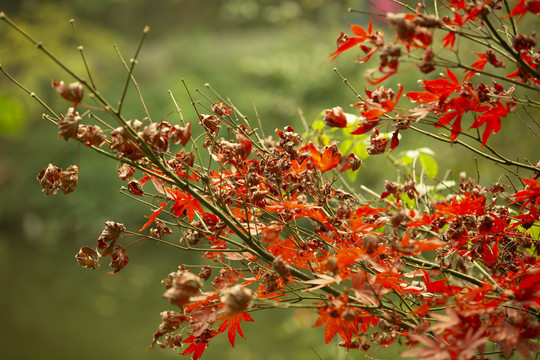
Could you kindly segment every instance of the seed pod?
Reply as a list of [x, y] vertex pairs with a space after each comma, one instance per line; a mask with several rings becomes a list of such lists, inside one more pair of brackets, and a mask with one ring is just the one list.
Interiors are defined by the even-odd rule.
[[163, 294], [163, 298], [169, 301], [173, 304], [182, 307], [188, 303], [189, 303], [190, 297], [196, 295], [199, 291], [202, 286], [202, 282], [201, 278], [194, 274], [188, 271], [181, 272], [173, 281], [172, 286]]
[[246, 288], [241, 285], [236, 285], [228, 290], [220, 299], [223, 304], [225, 304], [225, 308], [223, 309], [223, 313], [228, 317], [233, 317], [238, 315], [244, 312], [248, 307], [251, 300], [253, 296], [253, 292], [249, 289]]

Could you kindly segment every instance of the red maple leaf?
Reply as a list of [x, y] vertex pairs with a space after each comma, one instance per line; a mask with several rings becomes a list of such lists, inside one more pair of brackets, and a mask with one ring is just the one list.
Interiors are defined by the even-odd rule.
[[204, 215], [204, 211], [200, 204], [198, 200], [194, 198], [191, 194], [183, 192], [179, 189], [174, 189], [166, 188], [167, 193], [173, 200], [175, 204], [171, 207], [171, 211], [173, 211], [174, 215], [179, 217], [183, 215], [183, 214], [187, 215], [189, 221], [191, 222], [195, 214], [195, 210]]
[[461, 85], [455, 74], [447, 68], [446, 70], [447, 76], [439, 79], [428, 80], [424, 80], [422, 88], [427, 92], [409, 92], [405, 95], [413, 102], [428, 103], [438, 102], [436, 101], [444, 100], [454, 93], [457, 93], [461, 91]]
[[191, 360], [196, 360], [200, 359], [205, 350], [209, 345], [210, 340], [218, 334], [215, 330], [207, 329], [199, 336], [190, 336], [182, 342], [191, 344], [180, 354], [185, 355], [193, 354]]
[[539, 14], [540, 12], [540, 1], [538, 0], [513, 0], [519, 2], [511, 11], [505, 18], [514, 17], [512, 16], [520, 15], [519, 20], [524, 16], [527, 11], [529, 11], [533, 13], [534, 14]]
[[329, 343], [338, 333], [343, 340], [344, 340], [347, 347], [350, 345], [353, 335], [358, 333], [358, 320], [346, 320], [341, 317], [341, 313], [345, 310], [345, 306], [340, 306], [339, 308], [329, 307], [325, 307], [321, 309], [318, 309], [319, 316], [316, 321], [313, 327], [317, 327], [325, 325], [325, 343]]
[[446, 221], [453, 221], [456, 217], [460, 216], [473, 215], [483, 215], [485, 212], [485, 197], [480, 197], [475, 199], [470, 193], [466, 193], [464, 197], [460, 199], [458, 197], [454, 197], [448, 202], [441, 204], [433, 204], [437, 209], [436, 214], [441, 215], [447, 215]]
[[540, 205], [540, 182], [533, 179], [526, 179], [522, 178], [522, 181], [525, 182], [526, 186], [524, 190], [520, 191], [513, 196], [516, 200], [510, 204], [513, 204], [518, 202], [525, 201], [521, 208], [522, 212], [526, 206], [530, 203], [537, 207]]
[[470, 128], [477, 128], [485, 124], [486, 126], [483, 133], [482, 138], [482, 147], [485, 145], [491, 133], [497, 133], [501, 127], [501, 123], [500, 119], [505, 117], [508, 113], [507, 107], [503, 105], [500, 101], [496, 101], [495, 106], [490, 108], [489, 110], [482, 114], [477, 117], [475, 121]]
[[338, 49], [329, 55], [332, 57], [331, 61], [335, 60], [341, 53], [367, 40], [369, 40], [372, 34], [373, 25], [371, 19], [367, 31], [360, 25], [351, 24], [350, 27], [352, 31], [356, 36], [350, 37], [343, 33], [341, 35], [338, 39]]
[[423, 267], [422, 270], [423, 274], [422, 277], [426, 286], [427, 291], [433, 293], [440, 293], [450, 295], [457, 294], [464, 288], [447, 284], [448, 277], [439, 280], [431, 281], [430, 277], [426, 270]]
[[159, 202], [160, 207], [153, 211], [152, 215], [147, 216], [148, 220], [139, 231], [142, 231], [153, 223], [157, 217], [165, 207], [168, 204], [165, 202]]
[[221, 323], [218, 329], [218, 333], [224, 332], [228, 328], [227, 334], [230, 344], [234, 348], [235, 337], [237, 332], [242, 338], [246, 339], [245, 338], [243, 331], [241, 327], [241, 320], [252, 322], [255, 320], [247, 313], [243, 313], [241, 314], [227, 319]]

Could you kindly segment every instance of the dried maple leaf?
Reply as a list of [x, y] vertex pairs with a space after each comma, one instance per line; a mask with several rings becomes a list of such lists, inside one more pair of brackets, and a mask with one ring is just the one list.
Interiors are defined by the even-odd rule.
[[58, 124], [59, 130], [59, 138], [63, 138], [67, 141], [70, 138], [78, 139], [77, 138], [79, 130], [79, 123], [82, 119], [78, 112], [75, 111], [73, 107], [70, 107], [65, 115], [63, 116]]
[[125, 250], [125, 249], [118, 245], [115, 245], [115, 250], [111, 255], [111, 261], [110, 266], [115, 268], [115, 270], [114, 271], [109, 273], [110, 274], [114, 274], [116, 273], [125, 267], [129, 261], [129, 258]]
[[82, 247], [76, 255], [75, 257], [79, 265], [79, 266], [91, 269], [99, 269], [100, 265], [99, 264], [99, 260], [100, 256], [99, 252], [91, 248], [87, 247]]

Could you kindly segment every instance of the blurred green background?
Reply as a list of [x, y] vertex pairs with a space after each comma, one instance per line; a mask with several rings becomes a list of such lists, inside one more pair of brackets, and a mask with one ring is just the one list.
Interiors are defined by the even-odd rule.
[[[118, 193], [123, 183], [117, 178], [115, 161], [104, 159], [82, 147], [57, 139], [57, 129], [41, 118], [42, 108], [4, 77], [0, 77], [0, 285], [3, 290], [0, 299], [0, 359], [157, 359], [179, 357], [174, 351], [157, 349], [145, 352], [160, 321], [159, 313], [171, 307], [160, 297], [164, 289], [159, 282], [181, 263], [196, 261], [195, 255], [180, 254], [150, 243], [140, 242], [129, 248], [130, 265], [112, 277], [107, 270], [91, 271], [77, 267], [74, 256], [80, 247], [90, 244], [97, 238], [106, 220], [115, 220], [137, 230], [150, 210]], [[331, 69], [336, 65], [359, 91], [363, 90], [362, 70], [353, 62], [354, 54], [343, 56], [333, 63], [328, 63], [328, 54], [335, 49], [335, 40], [341, 31], [347, 31], [349, 23], [367, 24], [367, 16], [347, 13], [347, 7], [367, 9], [366, 1], [305, 0], [301, 1], [260, 0], [203, 1], [187, 0], [49, 0], [0, 0], [0, 8], [69, 66], [84, 75], [84, 69], [69, 19], [74, 19], [97, 84], [103, 94], [117, 102], [126, 75], [113, 47], [117, 44], [126, 60], [132, 56], [145, 24], [151, 28], [142, 50], [135, 73], [153, 120], [167, 117], [175, 108], [167, 91], [172, 90], [187, 121], [196, 118], [179, 79], [184, 78], [191, 90], [209, 84], [254, 120], [254, 103], [268, 135], [289, 124], [302, 131], [299, 108], [309, 122], [313, 122], [321, 111], [339, 105], [351, 112], [348, 106], [357, 100]], [[231, 351], [225, 335], [212, 342], [205, 359], [327, 359], [364, 358], [363, 354], [347, 353], [340, 348], [324, 345], [322, 328], [310, 329], [316, 317], [309, 312], [280, 310], [253, 314], [257, 322], [244, 325], [248, 341], [237, 339], [236, 351]], [[0, 21], [0, 63], [22, 83], [63, 114], [67, 106], [51, 87], [51, 79], [73, 81], [19, 34]], [[80, 182], [76, 191], [69, 195], [43, 196], [35, 177], [50, 161], [63, 168], [78, 163], [80, 167]], [[463, 169], [475, 175], [474, 159], [464, 152], [449, 156], [450, 147], [414, 137], [404, 142], [404, 149], [433, 146], [441, 169], [452, 168], [454, 177]], [[385, 178], [397, 180], [390, 163], [382, 158], [367, 160], [356, 181], [380, 190]], [[514, 146], [525, 154], [536, 154], [532, 145], [517, 141], [519, 134], [517, 130], [510, 138], [494, 140], [505, 146]], [[139, 119], [144, 115], [131, 88], [126, 114]], [[494, 180], [503, 172], [489, 163], [481, 175]], [[417, 70], [398, 78], [403, 83], [414, 84], [421, 76]], [[396, 358], [396, 349], [370, 352], [374, 358]]]

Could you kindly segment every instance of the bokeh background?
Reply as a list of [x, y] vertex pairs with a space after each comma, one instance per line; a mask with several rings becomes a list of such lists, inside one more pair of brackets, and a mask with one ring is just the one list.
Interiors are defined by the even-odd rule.
[[[4, 77], [0, 75], [0, 290], [0, 359], [165, 359], [179, 356], [173, 351], [156, 348], [145, 352], [160, 321], [159, 312], [171, 308], [161, 297], [163, 290], [160, 280], [182, 263], [196, 262], [196, 255], [178, 253], [158, 245], [142, 242], [130, 247], [130, 265], [117, 275], [107, 275], [107, 269], [91, 271], [77, 267], [74, 256], [79, 248], [92, 243], [100, 233], [105, 221], [115, 220], [137, 230], [150, 210], [118, 193], [122, 184], [115, 172], [117, 164], [74, 144], [68, 145], [57, 137], [57, 129], [41, 118], [43, 108]], [[174, 106], [167, 90], [173, 91], [187, 121], [195, 118], [180, 79], [184, 78], [189, 87], [203, 89], [206, 82], [253, 119], [255, 104], [267, 135], [289, 124], [301, 129], [299, 109], [309, 122], [315, 121], [323, 110], [339, 105], [346, 108], [357, 100], [331, 69], [336, 66], [359, 91], [363, 90], [362, 70], [353, 61], [354, 55], [343, 56], [331, 64], [327, 55], [335, 49], [335, 38], [352, 23], [367, 24], [367, 16], [347, 12], [348, 7], [385, 12], [384, 1], [290, 0], [91, 0], [0, 0], [0, 9], [40, 41], [66, 64], [84, 75], [84, 71], [70, 19], [74, 20], [96, 82], [102, 93], [114, 101], [118, 98], [127, 75], [113, 47], [115, 43], [127, 60], [133, 55], [145, 24], [151, 28], [142, 50], [135, 73], [153, 119], [167, 118], [174, 123]], [[329, 359], [364, 358], [362, 354], [347, 354], [342, 348], [324, 345], [322, 328], [309, 329], [316, 319], [311, 312], [278, 310], [253, 314], [257, 322], [244, 325], [248, 341], [237, 338], [236, 350], [231, 351], [225, 335], [215, 339], [206, 354], [206, 359]], [[0, 63], [22, 83], [62, 113], [67, 105], [51, 87], [51, 79], [73, 81], [20, 35], [0, 21]], [[69, 195], [43, 196], [35, 177], [50, 161], [63, 168], [76, 163], [80, 165], [80, 182], [76, 191]], [[450, 153], [451, 147], [416, 138], [404, 142], [405, 149], [429, 146], [435, 150], [441, 174], [448, 168], [455, 180], [460, 170], [476, 175], [474, 159], [466, 153]], [[357, 181], [380, 191], [385, 179], [396, 180], [391, 163], [382, 157], [374, 161], [370, 159], [360, 171]], [[519, 142], [519, 130], [507, 139], [495, 138], [503, 147], [512, 146], [526, 156], [535, 152], [533, 145]], [[140, 119], [144, 115], [132, 88], [127, 95], [136, 100], [127, 102], [126, 115]], [[496, 180], [503, 171], [489, 163], [482, 170], [482, 176]], [[421, 76], [417, 70], [402, 75], [396, 82], [414, 84]], [[375, 350], [369, 353], [375, 358], [396, 358], [397, 351]]]

